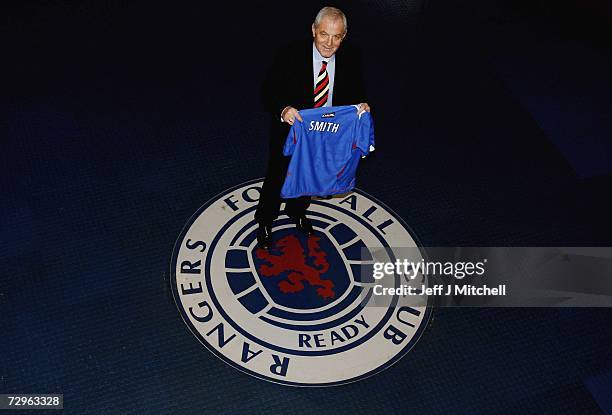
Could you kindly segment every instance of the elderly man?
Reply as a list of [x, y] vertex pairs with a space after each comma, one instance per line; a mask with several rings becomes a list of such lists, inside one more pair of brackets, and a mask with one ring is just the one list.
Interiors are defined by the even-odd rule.
[[[281, 202], [280, 193], [287, 171], [289, 159], [282, 154], [283, 145], [291, 125], [302, 120], [298, 108], [302, 109], [329, 106], [350, 105], [360, 103], [361, 110], [371, 111], [365, 99], [361, 66], [356, 52], [344, 44], [347, 34], [347, 21], [343, 11], [332, 7], [325, 7], [318, 12], [312, 27], [312, 40], [291, 45], [276, 56], [264, 82], [262, 94], [265, 108], [272, 118], [269, 161], [266, 177], [255, 217], [259, 225], [257, 239], [260, 247], [267, 249], [272, 245], [272, 223], [278, 216]], [[298, 229], [308, 235], [313, 233], [312, 225], [306, 216], [306, 211], [310, 203], [310, 196], [286, 200], [286, 212], [295, 222]]]

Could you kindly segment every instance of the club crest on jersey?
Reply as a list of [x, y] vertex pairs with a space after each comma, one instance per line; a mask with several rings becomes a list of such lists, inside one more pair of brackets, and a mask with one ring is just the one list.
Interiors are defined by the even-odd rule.
[[394, 297], [390, 304], [382, 306], [372, 303], [372, 257], [367, 254], [369, 249], [418, 246], [402, 219], [380, 202], [358, 189], [344, 196], [323, 200], [314, 199], [307, 213], [317, 233], [309, 238], [300, 233], [290, 219], [282, 213], [273, 225], [274, 244], [268, 251], [257, 247], [257, 226], [254, 215], [262, 185], [262, 180], [254, 180], [228, 190], [210, 200], [191, 217], [178, 238], [172, 256], [171, 283], [174, 299], [184, 321], [199, 341], [218, 357], [241, 371], [265, 380], [293, 386], [330, 386], [356, 381], [384, 370], [405, 355], [418, 340], [429, 319], [430, 307], [405, 307], [400, 297]]

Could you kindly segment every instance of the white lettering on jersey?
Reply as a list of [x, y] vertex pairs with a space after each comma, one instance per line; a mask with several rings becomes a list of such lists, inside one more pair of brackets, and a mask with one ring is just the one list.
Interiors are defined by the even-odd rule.
[[340, 124], [338, 123], [324, 122], [314, 121], [310, 121], [309, 131], [313, 131], [328, 132], [337, 133], [339, 129]]

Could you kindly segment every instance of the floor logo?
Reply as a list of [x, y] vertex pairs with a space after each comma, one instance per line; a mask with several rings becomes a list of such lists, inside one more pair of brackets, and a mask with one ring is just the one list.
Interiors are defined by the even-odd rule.
[[[401, 219], [380, 202], [358, 189], [344, 197], [313, 201], [307, 213], [317, 234], [308, 238], [297, 231], [288, 217], [281, 215], [273, 225], [274, 246], [268, 251], [257, 248], [254, 215], [262, 183], [259, 179], [233, 188], [212, 199], [192, 216], [176, 242], [172, 260], [172, 288], [175, 300], [185, 322], [203, 344], [220, 358], [235, 367], [254, 376], [275, 382], [297, 386], [329, 386], [355, 381], [377, 373], [395, 363], [416, 343], [429, 319], [431, 309], [403, 306], [401, 297], [394, 298], [387, 306], [373, 305], [371, 269], [373, 261], [362, 254], [372, 248], [413, 247], [417, 244]], [[402, 283], [397, 275], [396, 284]]]

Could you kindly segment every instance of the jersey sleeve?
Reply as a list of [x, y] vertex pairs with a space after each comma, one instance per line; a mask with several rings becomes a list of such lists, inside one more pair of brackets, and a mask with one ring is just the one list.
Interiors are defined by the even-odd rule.
[[287, 137], [285, 143], [283, 150], [283, 154], [286, 156], [292, 155], [298, 142], [299, 138], [301, 135], [301, 126], [302, 122], [295, 122], [290, 129]]
[[358, 148], [361, 152], [364, 157], [374, 150], [375, 141], [374, 138], [374, 127], [372, 118], [369, 112], [364, 112], [359, 115], [359, 119], [357, 121], [355, 136], [357, 149]]

